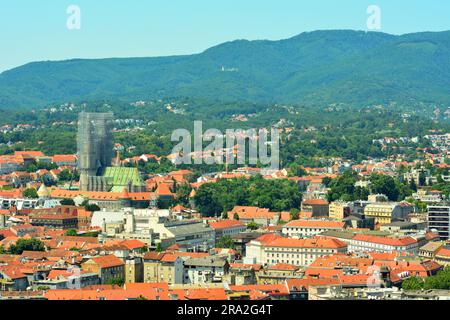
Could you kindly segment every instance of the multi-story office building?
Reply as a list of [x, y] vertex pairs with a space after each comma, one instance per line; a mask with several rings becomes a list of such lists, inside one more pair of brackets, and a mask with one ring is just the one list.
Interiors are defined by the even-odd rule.
[[368, 205], [364, 208], [364, 216], [369, 217], [375, 218], [375, 224], [387, 224], [397, 221], [406, 219], [409, 214], [412, 213], [413, 207], [409, 204], [405, 202], [398, 203], [392, 202], [381, 202], [377, 203], [373, 203]]
[[351, 215], [352, 211], [352, 207], [351, 203], [344, 202], [340, 201], [336, 201], [329, 204], [329, 218], [341, 221], [345, 218]]
[[428, 206], [428, 228], [431, 230], [437, 230], [441, 240], [450, 240], [450, 235], [449, 231], [450, 227], [450, 204], [445, 206]]

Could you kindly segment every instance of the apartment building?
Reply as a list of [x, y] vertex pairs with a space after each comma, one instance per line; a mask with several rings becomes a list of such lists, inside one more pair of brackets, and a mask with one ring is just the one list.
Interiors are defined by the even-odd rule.
[[99, 277], [102, 284], [106, 284], [110, 283], [115, 280], [125, 280], [125, 263], [120, 259], [114, 255], [107, 255], [103, 256], [94, 257], [88, 260], [81, 265], [83, 271], [87, 272], [96, 273]]
[[256, 274], [257, 278], [257, 284], [265, 285], [268, 284], [282, 284], [286, 283], [286, 280], [291, 279], [301, 279], [305, 276], [304, 268], [288, 264], [277, 264], [275, 265], [271, 265], [264, 269], [260, 269]]
[[[247, 258], [253, 258], [257, 262], [265, 265], [286, 264], [291, 264], [297, 266], [309, 266], [316, 258], [336, 253], [347, 253], [347, 244], [341, 241], [336, 239], [316, 237], [317, 238], [299, 239], [291, 239], [277, 236], [273, 241], [263, 241], [260, 245], [260, 252], [254, 248], [247, 248]], [[251, 241], [248, 245], [249, 247], [254, 245]]]
[[166, 253], [148, 252], [143, 256], [143, 281], [146, 283], [155, 283], [182, 284], [183, 282], [183, 274], [184, 270], [183, 263], [184, 262], [182, 257], [178, 255]]
[[228, 274], [224, 275], [222, 281], [232, 285], [249, 285], [253, 284], [257, 282], [256, 273], [257, 271], [261, 270], [262, 266], [258, 264], [231, 263], [228, 272]]
[[141, 257], [130, 257], [125, 260], [125, 283], [142, 283], [144, 275], [143, 274], [143, 261]]
[[356, 234], [349, 242], [348, 252], [396, 252], [410, 254], [417, 254], [419, 247], [419, 242], [415, 239], [409, 236], [397, 238], [391, 237], [387, 237], [363, 234]]
[[412, 194], [412, 197], [416, 200], [427, 203], [428, 204], [436, 204], [442, 201], [443, 200], [443, 196], [442, 192], [437, 190], [432, 190], [422, 189], [417, 191], [417, 192]]
[[[417, 186], [421, 186], [423, 184], [420, 182], [423, 182], [428, 185], [432, 179], [432, 177], [430, 173], [430, 170], [422, 167], [423, 168], [413, 169], [409, 172], [404, 173], [404, 179], [410, 184], [412, 180]], [[421, 181], [422, 175], [424, 179], [424, 181]]]
[[198, 284], [217, 283], [221, 283], [223, 278], [228, 272], [229, 268], [229, 264], [226, 258], [217, 256], [207, 256], [209, 257], [190, 258], [184, 262], [184, 277], [183, 282], [186, 284]]

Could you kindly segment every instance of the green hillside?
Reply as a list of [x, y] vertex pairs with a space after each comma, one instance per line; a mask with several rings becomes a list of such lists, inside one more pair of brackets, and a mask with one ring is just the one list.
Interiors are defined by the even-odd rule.
[[43, 107], [55, 103], [101, 99], [131, 100], [181, 96], [229, 101], [278, 102], [310, 104], [344, 103], [362, 105], [394, 101], [404, 103], [415, 102], [450, 103], [450, 32], [428, 32], [395, 36], [381, 33], [350, 31], [317, 31], [301, 34], [289, 39], [277, 41], [249, 41], [241, 40], [230, 42], [211, 48], [200, 54], [176, 57], [75, 60], [52, 62], [35, 62], [4, 72], [0, 76], [0, 108], [30, 107]]

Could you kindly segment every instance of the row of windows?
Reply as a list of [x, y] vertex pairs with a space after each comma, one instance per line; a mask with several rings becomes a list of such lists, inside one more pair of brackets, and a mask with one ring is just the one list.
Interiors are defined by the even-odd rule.
[[401, 247], [389, 245], [379, 244], [367, 242], [357, 241], [356, 240], [353, 244], [353, 246], [368, 247], [372, 247], [387, 250], [405, 250], [410, 249], [415, 247], [413, 246], [401, 246]]
[[[286, 259], [288, 260], [280, 259], [282, 260], [277, 259], [274, 259], [267, 261], [272, 264], [284, 263], [298, 266], [302, 265], [301, 261], [299, 260], [292, 260]], [[305, 265], [310, 265], [315, 260], [311, 260], [307, 259], [306, 261], [305, 259]]]
[[286, 227], [286, 231], [289, 232], [297, 231], [312, 232], [320, 232], [328, 230], [333, 228], [302, 228]]
[[243, 232], [247, 229], [245, 227], [243, 228], [227, 229], [222, 230], [222, 234], [235, 234]]
[[274, 247], [268, 247], [267, 246], [266, 251], [272, 252], [270, 251], [279, 252], [297, 252], [302, 253], [306, 252], [319, 253], [333, 253], [334, 249], [313, 248], [290, 248], [280, 247], [282, 248]]
[[[299, 259], [301, 255], [307, 258], [315, 258], [313, 257], [317, 255], [309, 254], [310, 255], [304, 254], [286, 254], [286, 258], [295, 258]], [[266, 256], [271, 257], [275, 257], [280, 258], [278, 257], [284, 258], [285, 256], [285, 254], [276, 254], [272, 253], [271, 255], [270, 253]]]

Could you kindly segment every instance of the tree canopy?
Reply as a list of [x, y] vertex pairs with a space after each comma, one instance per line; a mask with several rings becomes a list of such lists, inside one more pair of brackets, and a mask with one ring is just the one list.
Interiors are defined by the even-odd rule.
[[23, 251], [45, 251], [45, 245], [39, 240], [35, 238], [27, 239], [21, 238], [17, 240], [15, 244], [10, 245], [9, 250], [8, 248], [8, 253], [13, 254], [19, 255], [23, 253]]
[[29, 188], [23, 191], [23, 196], [26, 198], [32, 199], [36, 199], [39, 198], [39, 197], [35, 188]]
[[288, 180], [267, 180], [259, 176], [247, 179], [243, 178], [221, 180], [216, 183], [212, 183], [204, 184], [198, 189], [194, 198], [195, 204], [200, 212], [207, 216], [217, 216], [225, 212], [229, 211], [235, 206], [255, 206], [269, 209], [276, 212], [285, 211], [289, 211], [294, 208], [299, 208], [302, 197], [297, 185], [293, 182]]
[[444, 269], [439, 271], [435, 276], [431, 276], [426, 278], [414, 277], [407, 279], [402, 283], [402, 288], [405, 290], [422, 290], [420, 289], [428, 290], [432, 289], [445, 290], [450, 290], [450, 267], [448, 266]]
[[216, 246], [218, 248], [225, 248], [234, 249], [234, 243], [233, 239], [229, 236], [223, 236], [217, 241]]

